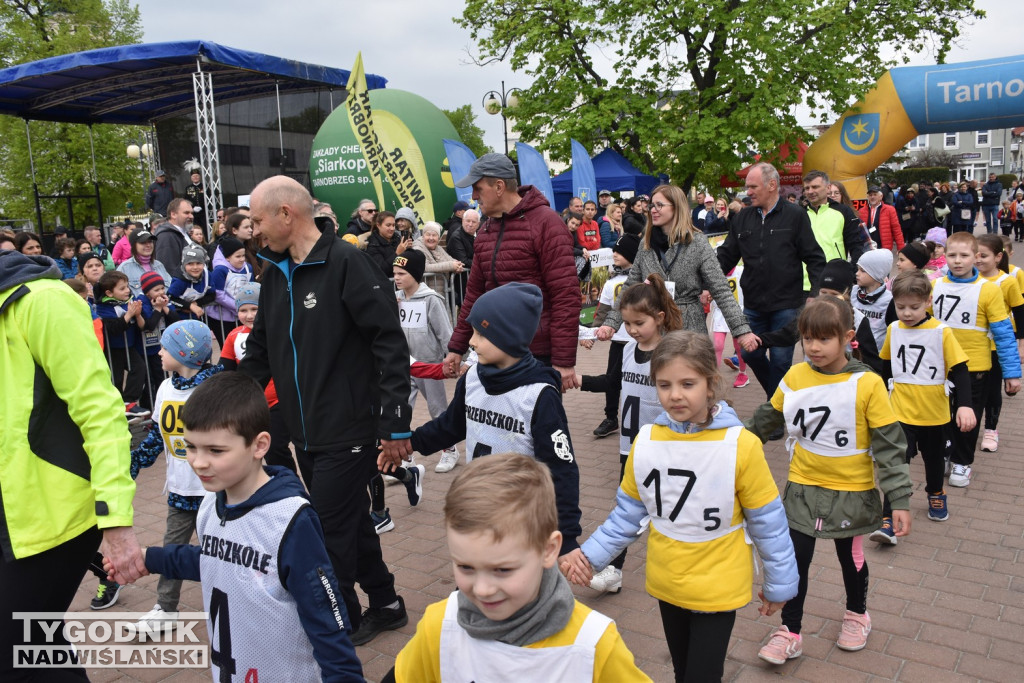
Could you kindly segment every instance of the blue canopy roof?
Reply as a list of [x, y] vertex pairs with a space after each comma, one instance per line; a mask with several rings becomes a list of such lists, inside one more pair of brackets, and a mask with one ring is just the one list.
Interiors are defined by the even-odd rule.
[[[637, 170], [625, 157], [608, 147], [592, 159], [598, 190], [621, 191], [631, 191], [635, 194], [649, 194], [654, 187], [667, 181], [667, 175], [651, 176]], [[552, 185], [555, 195], [556, 204], [559, 209], [567, 207], [572, 195], [572, 168], [552, 178]]]
[[[200, 62], [204, 71], [212, 74], [215, 104], [220, 104], [274, 94], [276, 84], [282, 93], [334, 88], [343, 91], [350, 77], [348, 71], [233, 48], [206, 41], [183, 41], [110, 47], [53, 57], [0, 70], [0, 113], [29, 119], [84, 123], [144, 124], [195, 110], [192, 75]], [[366, 73], [369, 89], [384, 88], [388, 80], [382, 77]]]

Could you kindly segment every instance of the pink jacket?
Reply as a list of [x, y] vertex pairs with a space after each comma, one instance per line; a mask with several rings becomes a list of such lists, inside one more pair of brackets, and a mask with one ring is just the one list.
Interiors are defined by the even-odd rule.
[[126, 235], [119, 239], [112, 250], [111, 257], [114, 262], [118, 266], [132, 257], [129, 237]]

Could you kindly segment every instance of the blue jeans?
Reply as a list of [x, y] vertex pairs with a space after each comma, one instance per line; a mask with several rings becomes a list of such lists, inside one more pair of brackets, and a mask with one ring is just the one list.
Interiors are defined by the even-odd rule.
[[[770, 399], [774, 394], [782, 378], [791, 366], [795, 346], [771, 347], [770, 354], [765, 346], [751, 352], [743, 351], [742, 356]], [[781, 329], [798, 317], [801, 308], [784, 309], [770, 312], [761, 312], [744, 308], [744, 313], [752, 332], [756, 335]]]
[[983, 205], [982, 208], [983, 214], [985, 218], [987, 234], [998, 234], [999, 227], [998, 218], [999, 205]]

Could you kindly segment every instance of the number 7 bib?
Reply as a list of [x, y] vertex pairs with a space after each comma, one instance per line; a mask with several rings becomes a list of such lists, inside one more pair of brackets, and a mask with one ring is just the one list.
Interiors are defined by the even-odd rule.
[[856, 409], [858, 382], [864, 372], [852, 374], [847, 381], [824, 385], [815, 385], [796, 390], [789, 388], [784, 381], [779, 385], [785, 396], [783, 412], [788, 433], [808, 452], [827, 457], [844, 457], [864, 453], [867, 449], [856, 448], [856, 433], [850, 433], [856, 424]]

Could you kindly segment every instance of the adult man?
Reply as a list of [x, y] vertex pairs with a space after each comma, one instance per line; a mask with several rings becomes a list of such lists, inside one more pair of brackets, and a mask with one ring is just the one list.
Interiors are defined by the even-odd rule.
[[[804, 196], [808, 203], [807, 212], [815, 237], [824, 254], [826, 262], [835, 259], [847, 259], [855, 265], [866, 247], [860, 226], [861, 220], [852, 208], [828, 198], [830, 183], [828, 175], [822, 171], [812, 170], [803, 177]], [[804, 270], [804, 291], [809, 292], [812, 286]]]
[[570, 200], [568, 210], [571, 213], [575, 213], [583, 215], [584, 211], [584, 205], [583, 200], [579, 197], [574, 196]]
[[466, 286], [474, 255], [474, 246], [476, 234], [480, 224], [480, 213], [473, 209], [467, 209], [462, 215], [460, 226], [455, 227], [448, 233], [446, 249], [451, 256], [462, 262], [463, 270], [454, 275], [456, 290], [456, 304], [460, 305], [464, 298]]
[[[296, 180], [277, 175], [260, 183], [251, 193], [251, 220], [268, 243], [260, 255], [268, 261], [263, 273], [259, 315], [247, 342], [246, 356], [239, 368], [265, 385], [274, 376], [285, 421], [299, 456], [312, 459], [311, 500], [322, 522], [326, 544], [354, 630], [351, 641], [363, 645], [384, 630], [402, 627], [408, 619], [402, 599], [395, 594], [394, 579], [383, 562], [379, 540], [370, 518], [367, 485], [378, 470], [377, 439], [383, 447], [379, 462], [397, 464], [410, 453], [409, 364], [408, 347], [400, 324], [393, 288], [368, 258], [328, 229], [321, 231], [313, 219], [313, 198]], [[353, 583], [357, 580], [369, 596], [369, 607], [362, 615]]]
[[694, 226], [699, 226], [700, 213], [704, 210], [704, 202], [707, 194], [703, 192], [698, 192], [695, 201], [691, 210], [691, 220]]
[[204, 228], [204, 232], [207, 225], [204, 210], [205, 195], [203, 187], [201, 183], [201, 175], [198, 169], [191, 171], [190, 178], [190, 184], [184, 189], [184, 195], [189, 201], [193, 208], [193, 224]]
[[189, 234], [192, 225], [193, 213], [193, 207], [187, 199], [178, 198], [171, 201], [167, 208], [168, 212], [168, 220], [162, 225], [154, 229], [153, 233], [156, 243], [154, 257], [163, 264], [172, 277], [182, 278], [181, 262], [182, 252], [186, 245], [194, 243]]
[[998, 234], [999, 231], [998, 216], [999, 207], [1003, 189], [1002, 185], [997, 179], [997, 174], [989, 173], [988, 182], [984, 184], [981, 190], [982, 199], [981, 206], [985, 221], [986, 229], [988, 234]]
[[163, 170], [158, 169], [155, 174], [155, 180], [149, 187], [145, 199], [145, 205], [148, 210], [152, 212], [167, 216], [168, 205], [174, 197], [174, 191], [172, 186], [168, 180], [166, 174]]
[[347, 234], [351, 234], [357, 236], [370, 232], [377, 210], [373, 201], [369, 199], [362, 199], [347, 225]]
[[465, 212], [470, 208], [468, 203], [460, 200], [453, 205], [452, 216], [444, 223], [443, 228], [444, 233], [449, 235], [449, 241], [453, 230], [457, 228], [461, 227]]
[[898, 184], [896, 178], [891, 178], [880, 187], [882, 194], [882, 200], [884, 204], [895, 205], [896, 197], [898, 193]]
[[[824, 255], [813, 233], [807, 211], [795, 204], [779, 199], [779, 174], [771, 164], [759, 163], [752, 167], [746, 178], [746, 192], [752, 205], [741, 210], [729, 225], [729, 232], [717, 250], [718, 260], [724, 273], [730, 272], [742, 257], [744, 268], [740, 283], [744, 297], [744, 313], [754, 335], [779, 329], [797, 317], [805, 300], [802, 265], [806, 265], [813, 292], [825, 263]], [[781, 379], [792, 363], [793, 347], [772, 347], [770, 358], [763, 347], [751, 352], [742, 352], [745, 359], [769, 398], [773, 395]]]
[[216, 214], [216, 221], [221, 222], [225, 219], [225, 212], [224, 208], [218, 208]]
[[110, 240], [108, 246], [107, 244], [108, 251], [112, 251], [117, 242], [126, 234], [125, 222], [116, 221], [110, 225]]
[[612, 202], [612, 195], [610, 191], [606, 189], [599, 191], [598, 198], [598, 209], [595, 218], [598, 222], [605, 216], [608, 205]]
[[869, 186], [867, 196], [867, 205], [859, 208], [859, 219], [867, 228], [869, 233], [877, 248], [891, 250], [894, 243], [899, 251], [904, 247], [904, 240], [898, 214], [894, 206], [883, 203], [883, 189], [877, 186]]
[[97, 253], [103, 262], [106, 270], [113, 270], [115, 266], [108, 249], [102, 242], [102, 234], [99, 228], [95, 226], [89, 225], [83, 229], [84, 238], [90, 243], [93, 252]]
[[[466, 294], [445, 362], [449, 376], [455, 376], [463, 353], [467, 351], [472, 329], [467, 319], [475, 300], [485, 292], [512, 281], [536, 284], [543, 293], [543, 310], [539, 327], [530, 347], [531, 352], [540, 360], [550, 364], [562, 374], [563, 390], [577, 387], [574, 370], [578, 337], [578, 321], [581, 305], [571, 237], [565, 226], [540, 192], [533, 186], [518, 186], [515, 169], [508, 156], [492, 153], [481, 156], [472, 164], [469, 174], [456, 183], [457, 187], [473, 186], [473, 197], [487, 221], [477, 235]], [[573, 198], [581, 211], [583, 201]]]
[[[0, 680], [65, 680], [61, 673], [85, 677], [84, 671], [13, 669], [15, 648], [27, 642], [43, 647], [47, 638], [37, 622], [26, 634], [22, 622], [12, 618], [14, 612], [66, 612], [98, 547], [113, 564], [118, 582], [133, 581], [146, 570], [132, 527], [135, 486], [129, 474], [131, 437], [124, 416], [124, 405], [110, 380], [110, 372], [94, 333], [88, 307], [60, 279], [60, 271], [48, 258], [0, 251], [0, 345], [4, 349], [0, 384], [6, 399], [0, 405], [0, 431], [3, 435], [3, 456], [0, 461], [0, 581], [10, 589], [0, 593]], [[70, 649], [59, 623], [49, 644]]]

